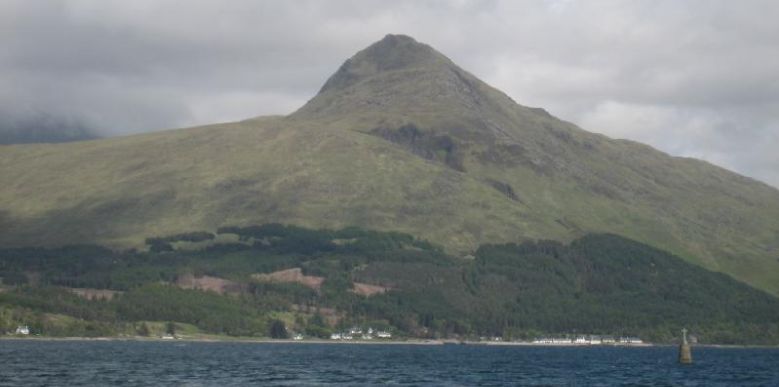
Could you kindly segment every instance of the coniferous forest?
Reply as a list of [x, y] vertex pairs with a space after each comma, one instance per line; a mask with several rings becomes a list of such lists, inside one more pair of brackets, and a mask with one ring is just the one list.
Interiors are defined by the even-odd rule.
[[315, 230], [277, 224], [268, 224], [147, 238], [144, 249], [117, 251], [98, 246], [69, 246], [57, 248], [17, 248], [0, 250], [0, 331], [11, 332], [19, 325], [28, 325], [33, 334], [48, 336], [150, 336], [168, 333], [285, 338], [295, 333], [322, 338], [347, 327], [360, 326], [392, 331], [396, 337], [465, 339], [488, 336], [509, 339], [532, 339], [539, 336], [583, 333], [638, 336], [650, 342], [672, 342], [681, 326], [690, 329], [701, 342], [725, 344], [779, 344], [779, 299], [719, 273], [708, 271], [650, 246], [608, 234], [587, 235], [566, 245], [555, 241], [530, 241], [520, 244], [483, 245], [471, 254], [455, 256], [434, 245], [406, 234], [350, 228], [338, 230]]

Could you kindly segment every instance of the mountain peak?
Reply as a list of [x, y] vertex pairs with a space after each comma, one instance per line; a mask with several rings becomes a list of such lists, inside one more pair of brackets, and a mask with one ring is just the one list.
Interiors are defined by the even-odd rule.
[[[408, 36], [390, 34], [352, 56], [330, 77], [316, 96], [290, 116], [297, 119], [323, 119], [329, 122], [363, 118], [365, 127], [387, 125], [401, 126], [412, 121], [427, 127], [452, 127], [465, 125], [474, 130], [507, 121], [507, 117], [491, 118], [487, 124], [488, 116], [495, 116], [495, 110], [513, 109], [514, 103], [504, 95], [457, 66], [454, 62], [427, 44], [421, 43]], [[505, 111], [497, 114], [505, 117]]]
[[[294, 119], [318, 120], [322, 122], [339, 122], [343, 125], [351, 125], [359, 121], [364, 130], [387, 137], [386, 130], [401, 130], [406, 127], [417, 127], [427, 136], [447, 136], [467, 142], [473, 141], [483, 143], [497, 141], [516, 142], [519, 135], [527, 142], [529, 130], [544, 131], [534, 121], [540, 113], [520, 106], [503, 93], [493, 88], [458, 66], [451, 60], [427, 44], [420, 43], [408, 36], [390, 34], [352, 56], [329, 78], [318, 94], [290, 117]], [[542, 119], [550, 118], [546, 113]]]
[[387, 34], [384, 38], [379, 41], [374, 43], [370, 47], [384, 48], [385, 49], [394, 48], [403, 45], [407, 46], [428, 47], [427, 45], [420, 43], [410, 36], [402, 34]]
[[428, 45], [417, 42], [412, 36], [389, 34], [382, 39], [359, 52], [345, 62], [334, 75], [330, 77], [320, 91], [321, 93], [334, 89], [343, 89], [353, 85], [368, 77], [379, 73], [397, 70], [440, 65], [451, 63], [447, 58]]

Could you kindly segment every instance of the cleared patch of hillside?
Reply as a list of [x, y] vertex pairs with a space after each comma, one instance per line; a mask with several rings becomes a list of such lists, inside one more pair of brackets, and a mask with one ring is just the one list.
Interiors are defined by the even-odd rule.
[[252, 274], [251, 278], [259, 282], [278, 283], [296, 283], [315, 290], [319, 290], [325, 278], [317, 276], [308, 276], [303, 274], [301, 268], [292, 268], [265, 274]]

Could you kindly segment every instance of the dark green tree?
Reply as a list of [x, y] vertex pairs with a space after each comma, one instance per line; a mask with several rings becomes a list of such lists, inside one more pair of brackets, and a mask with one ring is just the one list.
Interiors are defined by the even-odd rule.
[[289, 334], [283, 321], [276, 319], [271, 322], [269, 333], [270, 337], [276, 339], [285, 339], [289, 338]]
[[138, 335], [146, 337], [150, 335], [150, 331], [149, 328], [145, 322], [142, 322], [136, 331]]
[[168, 322], [166, 325], [166, 333], [172, 336], [175, 336], [176, 332], [176, 327], [175, 323], [171, 322]]

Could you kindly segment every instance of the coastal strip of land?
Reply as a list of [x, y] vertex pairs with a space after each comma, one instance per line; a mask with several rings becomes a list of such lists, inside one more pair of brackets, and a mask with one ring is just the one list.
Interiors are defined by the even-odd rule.
[[150, 342], [176, 342], [239, 343], [274, 344], [306, 344], [361, 345], [470, 345], [493, 346], [522, 346], [545, 347], [608, 347], [612, 346], [619, 347], [641, 347], [656, 346], [651, 343], [629, 344], [592, 344], [570, 343], [558, 343], [552, 344], [523, 341], [480, 341], [436, 339], [379, 340], [341, 340], [319, 339], [305, 339], [301, 340], [289, 339], [225, 337], [179, 337], [173, 338], [137, 336], [115, 337], [59, 337], [37, 336], [0, 336], [0, 340], [62, 341], [127, 341]]

